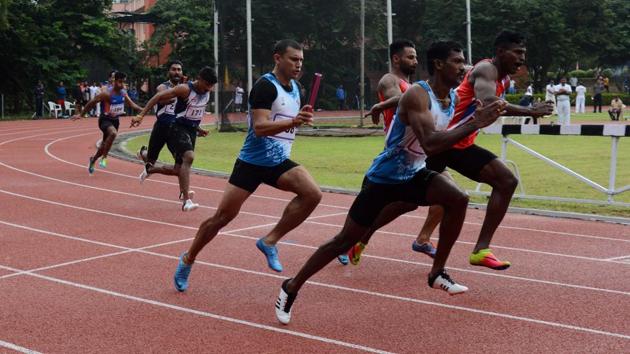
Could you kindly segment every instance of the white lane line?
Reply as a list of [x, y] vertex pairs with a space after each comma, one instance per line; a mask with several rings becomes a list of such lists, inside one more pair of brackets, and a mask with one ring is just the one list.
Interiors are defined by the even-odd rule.
[[[630, 239], [622, 239], [599, 236], [556, 231], [519, 227], [499, 225], [499, 229], [518, 230], [533, 232], [546, 233], [563, 236], [583, 238], [588, 238], [600, 240], [606, 240], [620, 242], [630, 242]], [[78, 135], [61, 138], [51, 142], [45, 146], [45, 153], [52, 158], [66, 164], [73, 165], [78, 167], [85, 168], [85, 166], [69, 161], [60, 158], [49, 151], [49, 147], [58, 142], [82, 136], [83, 135]], [[250, 197], [284, 202], [288, 202], [291, 200], [289, 199], [265, 196], [254, 194]], [[345, 210], [349, 210], [350, 207], [320, 203], [319, 206], [334, 208]], [[123, 177], [136, 179], [139, 177], [111, 171], [100, 171]], [[216, 189], [194, 186], [195, 189], [203, 190], [222, 194], [225, 191]], [[152, 179], [148, 179], [147, 181], [175, 186], [179, 185], [176, 183]], [[410, 214], [409, 213], [401, 216], [405, 218], [426, 219], [426, 217]], [[483, 225], [481, 223], [471, 222], [465, 222], [465, 224], [479, 226]]]
[[22, 272], [26, 275], [45, 280], [55, 283], [91, 291], [102, 294], [137, 302], [186, 313], [245, 326], [288, 335], [343, 347], [375, 353], [390, 353], [383, 350], [343, 341], [296, 331], [266, 325], [258, 323], [198, 310], [131, 295], [61, 279], [0, 265], [0, 268], [13, 271]]
[[29, 354], [40, 354], [42, 353], [23, 347], [22, 347], [12, 343], [0, 340], [0, 347], [2, 347], [10, 349], [19, 352]]
[[607, 260], [610, 261], [618, 261], [623, 260], [625, 261], [626, 259], [630, 259], [630, 255], [626, 255], [624, 256], [608, 258]]

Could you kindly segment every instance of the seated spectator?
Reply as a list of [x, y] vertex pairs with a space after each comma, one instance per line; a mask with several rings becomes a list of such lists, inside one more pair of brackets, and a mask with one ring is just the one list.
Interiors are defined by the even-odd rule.
[[619, 119], [623, 112], [623, 110], [625, 106], [619, 97], [620, 96], [615, 96], [611, 101], [610, 107], [608, 111], [611, 120], [615, 121], [619, 121]]

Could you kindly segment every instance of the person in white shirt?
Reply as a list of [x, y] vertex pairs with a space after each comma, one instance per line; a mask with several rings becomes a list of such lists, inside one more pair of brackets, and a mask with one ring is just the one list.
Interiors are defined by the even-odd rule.
[[243, 101], [244, 89], [238, 85], [237, 85], [235, 89], [235, 96], [234, 100], [236, 111], [237, 112], [241, 112], [241, 108]]
[[[89, 88], [89, 100], [93, 99], [100, 94], [100, 90], [96, 83], [94, 82]], [[94, 109], [90, 112], [91, 115], [96, 117], [100, 116], [100, 105], [96, 105]]]
[[548, 102], [553, 102], [555, 106], [555, 99], [554, 84], [553, 80], [550, 80], [548, 84], [546, 85], [545, 96], [545, 101]]
[[525, 95], [532, 96], [533, 96], [533, 85], [530, 83], [527, 88], [526, 91]]
[[581, 84], [583, 83], [578, 83], [578, 85], [575, 90], [577, 94], [576, 96], [576, 100], [575, 113], [585, 113], [585, 99], [586, 87]]
[[556, 96], [557, 105], [558, 123], [561, 124], [570, 124], [570, 95], [572, 91], [571, 86], [567, 84], [567, 80], [564, 76], [560, 81], [560, 83], [554, 87], [554, 92]]

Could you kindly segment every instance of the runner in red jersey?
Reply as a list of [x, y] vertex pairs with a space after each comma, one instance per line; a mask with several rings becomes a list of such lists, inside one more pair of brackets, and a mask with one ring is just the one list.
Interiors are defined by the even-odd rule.
[[400, 98], [410, 85], [410, 80], [414, 73], [418, 62], [414, 43], [408, 40], [398, 40], [389, 45], [391, 68], [390, 72], [384, 75], [380, 80], [377, 87], [379, 102], [373, 106], [366, 116], [371, 116], [374, 124], [379, 124], [380, 114], [382, 113], [384, 117], [384, 129], [387, 134]]
[[[429, 157], [427, 161], [427, 167], [440, 173], [447, 167], [453, 169], [472, 180], [490, 185], [492, 189], [485, 216], [478, 240], [469, 259], [470, 264], [498, 270], [508, 269], [510, 262], [498, 260], [492, 253], [489, 247], [494, 233], [505, 215], [518, 181], [509, 169], [492, 153], [474, 144], [478, 130], [460, 141], [449, 150]], [[509, 85], [510, 75], [515, 73], [525, 62], [526, 47], [524, 37], [518, 33], [503, 30], [495, 39], [495, 58], [479, 61], [467, 74], [457, 90], [459, 101], [455, 110], [455, 116], [448, 128], [452, 129], [474, 118], [478, 100], [486, 104], [502, 98]], [[554, 107], [546, 102], [529, 107], [525, 107], [509, 104], [506, 108], [506, 115], [527, 116], [538, 117], [551, 114]], [[440, 221], [439, 213], [436, 218], [436, 210], [431, 208], [423, 229], [431, 233]]]

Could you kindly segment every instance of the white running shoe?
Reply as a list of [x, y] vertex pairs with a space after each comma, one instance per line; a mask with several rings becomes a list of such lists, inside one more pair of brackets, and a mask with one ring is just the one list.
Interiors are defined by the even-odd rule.
[[141, 184], [149, 177], [149, 174], [147, 170], [146, 165], [143, 169], [142, 173], [139, 175], [139, 179]]
[[275, 310], [276, 316], [280, 323], [286, 325], [290, 322], [291, 316], [291, 310], [297, 294], [289, 294], [285, 291], [286, 283], [291, 279], [286, 279], [282, 284], [279, 295], [275, 304]]
[[195, 203], [193, 203], [191, 199], [187, 199], [182, 206], [182, 211], [186, 212], [196, 210], [199, 206], [199, 204]]
[[[194, 198], [195, 192], [191, 190], [188, 193], [189, 199], [192, 200]], [[180, 201], [184, 201], [184, 193], [182, 192], [180, 192], [179, 199]]]
[[443, 270], [433, 277], [429, 277], [428, 282], [429, 286], [435, 289], [441, 289], [445, 291], [450, 295], [455, 295], [463, 293], [469, 289], [465, 286], [455, 283], [446, 272]]

